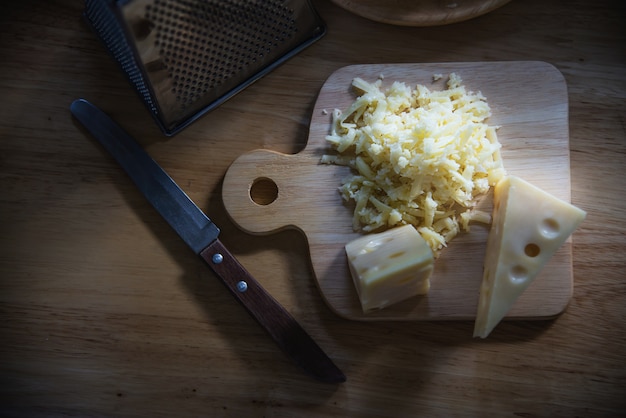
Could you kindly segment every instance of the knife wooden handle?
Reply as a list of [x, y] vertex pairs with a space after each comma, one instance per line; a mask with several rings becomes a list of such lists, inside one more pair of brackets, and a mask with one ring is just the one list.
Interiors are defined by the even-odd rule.
[[345, 381], [346, 377], [284, 307], [275, 300], [223, 245], [220, 240], [217, 239], [199, 253], [200, 255], [236, 298], [247, 310], [267, 331], [283, 351], [295, 360], [298, 365], [315, 378], [321, 381], [336, 383]]

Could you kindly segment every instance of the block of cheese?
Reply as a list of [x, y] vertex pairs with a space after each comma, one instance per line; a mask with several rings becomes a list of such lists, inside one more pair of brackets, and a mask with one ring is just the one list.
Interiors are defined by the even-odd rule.
[[518, 298], [533, 281], [552, 256], [574, 231], [584, 219], [586, 215], [584, 211], [546, 192], [515, 176], [506, 176], [497, 183], [494, 192], [494, 204], [493, 221], [488, 237], [482, 282], [474, 331], [474, 337], [485, 338], [504, 317]]
[[368, 234], [349, 242], [345, 247], [351, 274], [364, 312], [380, 309], [417, 295], [428, 293], [430, 286], [430, 278], [433, 268], [434, 257], [431, 248], [412, 225], [404, 225], [379, 233]]

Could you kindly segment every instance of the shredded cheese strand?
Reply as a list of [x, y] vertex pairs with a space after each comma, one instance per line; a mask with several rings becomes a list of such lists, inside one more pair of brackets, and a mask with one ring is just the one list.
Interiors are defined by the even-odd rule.
[[343, 180], [339, 189], [343, 198], [354, 203], [353, 228], [365, 232], [380, 230], [402, 224], [413, 224], [437, 254], [460, 230], [469, 230], [469, 220], [485, 221], [485, 217], [467, 214], [475, 204], [476, 197], [487, 192], [505, 173], [500, 155], [500, 144], [497, 138], [496, 128], [485, 123], [492, 111], [481, 92], [468, 92], [457, 75], [451, 73], [445, 90], [433, 91], [419, 84], [412, 88], [401, 82], [395, 82], [385, 91], [381, 90], [382, 79], [370, 83], [356, 77], [351, 84], [359, 95], [346, 111], [335, 109], [332, 114], [332, 126], [326, 139], [338, 155], [324, 155], [321, 163], [344, 165], [353, 168], [353, 174]]

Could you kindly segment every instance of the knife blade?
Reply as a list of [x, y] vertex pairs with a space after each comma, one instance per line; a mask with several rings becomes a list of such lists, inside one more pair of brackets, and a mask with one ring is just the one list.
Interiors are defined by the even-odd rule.
[[262, 287], [260, 283], [251, 275], [219, 239], [220, 230], [195, 204], [164, 170], [149, 156], [137, 142], [106, 114], [85, 99], [77, 99], [70, 106], [71, 113], [104, 147], [117, 161], [127, 173], [147, 199], [196, 254], [203, 259], [236, 299], [244, 306], [249, 313], [269, 334], [282, 350], [306, 372], [314, 378], [323, 382], [336, 383], [344, 382], [346, 378], [342, 372], [288, 311]]

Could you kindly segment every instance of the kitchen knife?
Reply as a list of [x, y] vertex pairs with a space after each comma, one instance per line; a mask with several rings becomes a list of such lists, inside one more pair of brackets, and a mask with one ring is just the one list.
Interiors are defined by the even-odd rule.
[[148, 200], [196, 254], [202, 258], [236, 298], [265, 329], [284, 352], [309, 374], [320, 381], [338, 383], [347, 380], [341, 371], [298, 323], [288, 311], [278, 303], [236, 259], [221, 242], [218, 237], [220, 230], [193, 202], [178, 186], [164, 170], [152, 159], [134, 139], [102, 111], [84, 99], [77, 99], [70, 105], [71, 112], [85, 127], [108, 151], [124, 169]]

